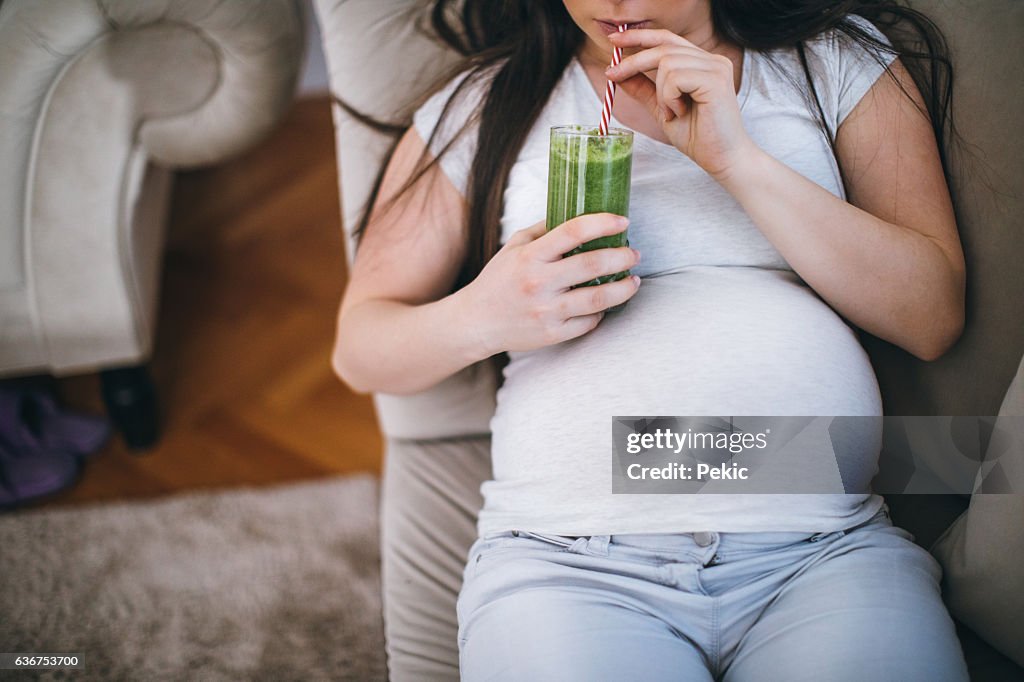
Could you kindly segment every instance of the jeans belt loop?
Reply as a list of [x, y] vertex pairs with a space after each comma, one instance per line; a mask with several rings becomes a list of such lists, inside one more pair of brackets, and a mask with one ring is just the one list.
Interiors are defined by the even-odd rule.
[[582, 546], [584, 552], [592, 555], [605, 556], [609, 556], [609, 549], [610, 535], [596, 535], [585, 538], [586, 542]]

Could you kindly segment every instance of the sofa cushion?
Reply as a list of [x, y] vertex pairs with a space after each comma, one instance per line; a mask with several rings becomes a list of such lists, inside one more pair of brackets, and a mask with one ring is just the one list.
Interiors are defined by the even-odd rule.
[[[438, 41], [429, 28], [425, 11], [429, 3], [413, 0], [317, 0], [315, 6], [321, 26], [332, 91], [358, 110], [385, 122], [409, 124], [415, 105], [433, 83], [458, 62], [461, 57]], [[494, 411], [498, 377], [496, 366], [488, 360], [467, 367], [430, 388], [413, 395], [373, 394], [377, 417], [383, 433], [396, 439], [439, 438], [487, 434]], [[392, 139], [360, 122], [336, 105], [334, 115], [347, 261], [352, 264], [357, 246], [353, 235]]]
[[1024, 610], [1024, 570], [1020, 561], [1024, 554], [1024, 454], [1021, 447], [1024, 443], [1024, 359], [1003, 403], [996, 424], [996, 431], [1005, 430], [1003, 438], [993, 434], [987, 459], [995, 457], [994, 450], [1000, 449], [1000, 443], [1009, 443], [1011, 450], [1001, 452], [998, 460], [1015, 494], [974, 494], [968, 509], [930, 549], [944, 567], [943, 593], [951, 613], [1020, 665], [1024, 666], [1024, 622], [1020, 619]]
[[1024, 137], [1008, 133], [1019, 116], [1022, 82], [1019, 75], [1024, 68], [1024, 45], [1018, 35], [1024, 23], [1024, 3], [1011, 0], [912, 0], [909, 4], [934, 20], [947, 38], [954, 62], [955, 84], [953, 103], [955, 121], [966, 142], [966, 148], [952, 157], [953, 194], [967, 266], [966, 321], [964, 335], [946, 355], [934, 362], [923, 362], [895, 346], [864, 332], [860, 335], [878, 376], [886, 415], [941, 415], [960, 416], [995, 415], [1024, 351], [1024, 282], [1020, 268], [1020, 254], [1024, 254], [1024, 230], [1020, 229], [1020, 216], [1024, 215], [1024, 194], [1018, 190], [1024, 177]]

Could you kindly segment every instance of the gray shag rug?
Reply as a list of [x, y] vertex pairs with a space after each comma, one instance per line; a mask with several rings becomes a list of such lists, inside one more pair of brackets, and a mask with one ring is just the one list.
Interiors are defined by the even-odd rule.
[[108, 503], [50, 510], [23, 510], [0, 515], [0, 652], [81, 653], [83, 669], [26, 673], [24, 679], [131, 680], [386, 680], [381, 612], [378, 521], [379, 481], [370, 474], [361, 474], [272, 487], [182, 494], [153, 501]]

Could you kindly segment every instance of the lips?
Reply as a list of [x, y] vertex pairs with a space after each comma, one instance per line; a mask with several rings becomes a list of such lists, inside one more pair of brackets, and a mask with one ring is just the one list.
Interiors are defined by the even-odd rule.
[[595, 20], [600, 29], [607, 35], [617, 31], [617, 24], [628, 24], [627, 28], [631, 29], [642, 28], [648, 28], [650, 24], [649, 20], [632, 21], [620, 20]]

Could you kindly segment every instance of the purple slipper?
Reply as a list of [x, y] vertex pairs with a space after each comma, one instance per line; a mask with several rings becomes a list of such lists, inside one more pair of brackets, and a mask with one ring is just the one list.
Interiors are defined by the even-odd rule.
[[0, 444], [0, 509], [8, 509], [64, 489], [76, 482], [81, 469], [81, 463], [75, 455], [63, 452], [51, 453], [28, 452], [14, 453]]
[[103, 417], [77, 413], [61, 409], [52, 395], [41, 389], [0, 386], [0, 446], [5, 444], [8, 451], [19, 453], [33, 452], [42, 455], [66, 453], [81, 457], [94, 453], [102, 447], [113, 433], [109, 420]]

